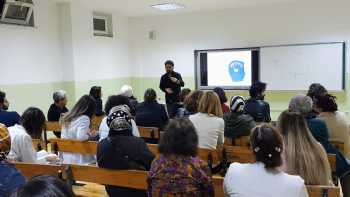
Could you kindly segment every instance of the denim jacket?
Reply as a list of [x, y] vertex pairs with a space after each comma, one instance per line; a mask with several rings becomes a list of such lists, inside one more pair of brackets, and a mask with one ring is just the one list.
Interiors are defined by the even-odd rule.
[[0, 197], [4, 197], [8, 195], [15, 190], [25, 184], [25, 179], [19, 172], [15, 167], [14, 165], [9, 163], [5, 161], [0, 161]]

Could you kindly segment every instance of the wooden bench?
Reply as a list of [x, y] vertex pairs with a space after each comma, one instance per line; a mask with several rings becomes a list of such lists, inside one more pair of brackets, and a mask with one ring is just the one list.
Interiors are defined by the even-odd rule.
[[61, 126], [59, 122], [57, 121], [46, 121], [46, 131], [61, 131]]
[[[108, 185], [124, 187], [143, 190], [147, 190], [148, 187], [147, 182], [148, 172], [144, 171], [128, 170], [113, 170], [100, 168], [92, 166], [69, 165], [65, 166], [66, 165], [59, 166], [55, 165], [33, 164], [15, 163], [17, 169], [28, 179], [34, 176], [41, 175], [50, 175], [58, 177], [62, 177], [70, 182], [77, 181], [95, 183], [103, 185]], [[306, 186], [310, 197], [340, 197], [340, 188], [333, 186]], [[212, 180], [215, 191], [215, 197], [224, 197], [223, 184], [223, 177], [213, 176]]]
[[[46, 131], [61, 131], [62, 127], [62, 126], [59, 121], [46, 121]], [[91, 126], [90, 126], [92, 129], [99, 130], [99, 127], [102, 121], [105, 116], [104, 115], [102, 116], [93, 116], [91, 119]]]
[[145, 138], [155, 139], [159, 140], [161, 136], [160, 131], [158, 128], [154, 127], [140, 127], [139, 125], [138, 129], [140, 134], [140, 137]]
[[43, 140], [39, 139], [32, 139], [33, 147], [36, 151], [39, 151], [44, 149], [47, 150], [46, 144]]
[[63, 177], [64, 167], [65, 166], [57, 165], [53, 165], [39, 164], [21, 163], [17, 162], [19, 163], [14, 163], [16, 167], [21, 173], [22, 175], [28, 179], [29, 179], [35, 176], [42, 175], [48, 175], [57, 177], [61, 178]]
[[86, 155], [96, 155], [97, 151], [97, 143], [99, 142], [93, 141], [80, 141], [64, 139], [50, 139], [51, 146], [51, 150], [56, 154], [58, 154], [58, 152], [64, 152], [81, 154]]
[[225, 138], [224, 144], [230, 146], [241, 146], [250, 147], [250, 137], [248, 136], [242, 136], [242, 137], [235, 139], [230, 138], [226, 137]]
[[330, 143], [339, 151], [344, 154], [345, 149], [345, 145], [344, 142], [343, 142], [336, 140], [330, 140]]

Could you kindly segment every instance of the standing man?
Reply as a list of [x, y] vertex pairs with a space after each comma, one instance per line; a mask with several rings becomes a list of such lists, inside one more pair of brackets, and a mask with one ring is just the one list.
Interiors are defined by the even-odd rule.
[[165, 94], [166, 101], [168, 113], [170, 117], [170, 118], [174, 117], [176, 112], [174, 112], [175, 105], [178, 101], [179, 103], [181, 89], [184, 85], [184, 82], [180, 74], [174, 71], [174, 62], [170, 60], [169, 60], [165, 62], [165, 67], [166, 73], [161, 77], [160, 84], [160, 88]]
[[[47, 117], [48, 119], [48, 121], [59, 121], [61, 115], [67, 112], [68, 112], [68, 110], [66, 106], [67, 104], [67, 99], [66, 92], [62, 90], [60, 90], [53, 93], [53, 99], [54, 103], [52, 104], [51, 105], [48, 111]], [[58, 139], [59, 138], [61, 137], [61, 132], [59, 131], [54, 131], [54, 133]]]

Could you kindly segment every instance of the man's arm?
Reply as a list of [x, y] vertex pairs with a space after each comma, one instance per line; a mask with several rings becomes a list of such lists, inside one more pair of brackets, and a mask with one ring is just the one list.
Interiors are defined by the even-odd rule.
[[165, 88], [166, 90], [165, 84], [165, 80], [163, 75], [161, 78], [159, 87], [162, 91], [166, 93]]
[[179, 74], [178, 73], [178, 77], [177, 77], [179, 81], [179, 85], [182, 87], [186, 86], [185, 85], [184, 81], [183, 80], [181, 75]]

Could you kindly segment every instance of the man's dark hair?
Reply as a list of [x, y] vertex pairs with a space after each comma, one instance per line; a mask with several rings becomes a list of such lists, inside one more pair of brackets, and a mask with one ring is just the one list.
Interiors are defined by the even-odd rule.
[[40, 175], [42, 176], [38, 176], [34, 177], [28, 182], [23, 186], [17, 190], [17, 191], [10, 195], [10, 197], [28, 197], [26, 196], [37, 197], [43, 196], [52, 197], [75, 197], [75, 195], [71, 188], [64, 182], [57, 178], [52, 176], [44, 175]]
[[21, 124], [25, 129], [28, 134], [33, 138], [36, 139], [40, 139], [41, 137], [42, 132], [44, 129], [45, 125], [45, 121], [46, 121], [44, 113], [39, 109], [35, 107], [29, 107], [29, 108], [25, 110], [21, 117]]
[[253, 151], [255, 155], [257, 161], [261, 162], [265, 164], [265, 168], [269, 169], [273, 169], [278, 167], [282, 165], [282, 161], [283, 141], [282, 137], [280, 134], [275, 128], [267, 124], [262, 124], [262, 125], [255, 127], [252, 131], [252, 133], [250, 139]]
[[0, 104], [3, 104], [5, 102], [6, 94], [5, 92], [1, 91], [0, 92]]
[[89, 95], [90, 94], [94, 99], [98, 99], [101, 98], [101, 94], [102, 88], [99, 86], [94, 86], [92, 87], [91, 87]]
[[313, 99], [317, 98], [315, 97], [326, 95], [328, 92], [324, 86], [323, 86], [319, 83], [314, 83], [310, 85], [309, 88], [307, 95], [308, 96], [312, 98]]
[[222, 88], [218, 87], [217, 87], [212, 90], [219, 96], [220, 102], [222, 104], [227, 102], [228, 100], [226, 96], [225, 92]]
[[163, 64], [166, 65], [172, 65], [170, 66], [174, 67], [174, 62], [172, 60], [168, 60]]
[[113, 96], [109, 96], [105, 105], [105, 111], [107, 115], [108, 115], [111, 109], [116, 106], [121, 105], [127, 105], [130, 109], [130, 103], [128, 97], [121, 95], [111, 95]]
[[314, 102], [315, 100], [315, 105], [319, 108], [321, 108], [322, 112], [334, 112], [338, 111], [338, 107], [336, 101], [336, 97], [329, 94], [325, 94], [327, 95], [320, 95], [315, 97]]
[[159, 152], [165, 156], [172, 155], [193, 156], [193, 157], [197, 155], [198, 143], [198, 137], [194, 126], [190, 120], [183, 118], [178, 119], [174, 119], [170, 121], [165, 130], [165, 133], [163, 137], [160, 141], [159, 148]]
[[261, 93], [262, 95], [262, 92], [266, 90], [266, 88], [267, 84], [263, 82], [257, 81], [258, 82], [254, 82], [250, 88], [249, 92], [250, 96], [250, 97], [255, 98], [259, 96]]
[[144, 100], [146, 103], [150, 103], [155, 101], [157, 97], [157, 95], [154, 89], [150, 88], [146, 90], [144, 96]]

